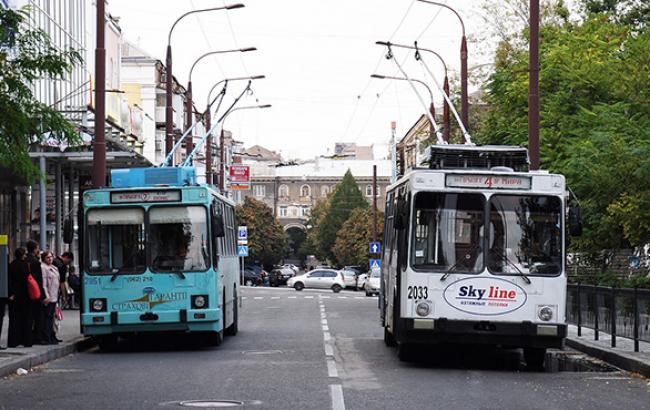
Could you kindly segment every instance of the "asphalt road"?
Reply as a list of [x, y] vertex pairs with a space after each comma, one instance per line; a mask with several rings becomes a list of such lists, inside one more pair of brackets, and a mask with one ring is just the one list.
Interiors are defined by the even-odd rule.
[[151, 409], [182, 408], [179, 402], [197, 400], [230, 400], [244, 402], [239, 408], [254, 409], [619, 409], [650, 409], [650, 381], [622, 372], [527, 372], [518, 350], [429, 348], [421, 352], [423, 359], [414, 363], [399, 362], [394, 351], [383, 344], [376, 297], [368, 298], [357, 292], [307, 291], [297, 292], [292, 289], [260, 288], [245, 288], [239, 335], [227, 339], [221, 347], [205, 348], [199, 340], [182, 337], [159, 336], [122, 343], [115, 353], [101, 353], [95, 349], [52, 362], [25, 376], [14, 376], [0, 380], [0, 409], [91, 409]]

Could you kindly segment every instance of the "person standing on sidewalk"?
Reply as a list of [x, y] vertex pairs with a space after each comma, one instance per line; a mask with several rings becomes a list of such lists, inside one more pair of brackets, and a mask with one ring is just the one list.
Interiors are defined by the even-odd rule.
[[15, 259], [9, 265], [9, 329], [7, 343], [8, 347], [13, 348], [22, 345], [25, 347], [31, 347], [33, 343], [33, 326], [34, 322], [33, 309], [33, 304], [28, 295], [27, 284], [27, 277], [29, 273], [27, 261], [27, 252], [25, 248], [19, 247], [14, 252]]
[[[62, 304], [66, 303], [67, 290], [65, 284], [69, 274], [69, 267], [72, 262], [74, 258], [73, 253], [68, 251], [63, 253], [59, 256], [55, 258], [53, 263], [59, 271], [60, 276], [59, 280], [60, 286], [60, 294], [62, 297]], [[66, 306], [62, 305], [61, 308]]]
[[58, 299], [59, 291], [59, 283], [60, 273], [53, 263], [54, 257], [52, 251], [44, 251], [41, 256], [42, 263], [41, 267], [43, 278], [43, 286], [45, 293], [45, 298], [43, 302], [45, 314], [44, 315], [44, 332], [41, 339], [48, 344], [56, 344], [60, 341], [56, 337], [54, 330], [54, 321], [55, 311]]
[[43, 340], [43, 335], [47, 334], [45, 331], [44, 322], [45, 308], [43, 302], [45, 298], [45, 292], [43, 288], [43, 277], [41, 268], [40, 251], [38, 243], [32, 240], [27, 242], [27, 261], [30, 272], [37, 283], [38, 283], [41, 294], [40, 300], [32, 301], [33, 317], [34, 317], [33, 330], [33, 341], [37, 344], [47, 344], [47, 340]]

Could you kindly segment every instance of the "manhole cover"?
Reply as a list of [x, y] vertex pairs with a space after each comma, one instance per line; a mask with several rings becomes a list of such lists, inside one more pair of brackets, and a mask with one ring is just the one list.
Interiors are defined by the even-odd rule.
[[224, 400], [192, 400], [188, 401], [181, 401], [179, 404], [184, 407], [201, 408], [225, 408], [238, 407], [244, 404], [242, 401]]

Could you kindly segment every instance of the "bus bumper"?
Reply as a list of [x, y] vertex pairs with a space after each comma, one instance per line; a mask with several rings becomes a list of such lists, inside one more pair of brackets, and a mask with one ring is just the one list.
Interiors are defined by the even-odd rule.
[[221, 319], [222, 315], [222, 309], [217, 308], [213, 309], [189, 309], [157, 311], [149, 312], [119, 312], [83, 313], [81, 317], [83, 335], [97, 335], [117, 333], [150, 332], [161, 331], [219, 331], [222, 327]]
[[567, 325], [554, 323], [543, 324], [528, 322], [506, 322], [474, 321], [439, 319], [400, 319], [401, 324], [398, 338], [398, 342], [417, 344], [445, 343], [458, 344], [479, 344], [498, 345], [507, 347], [561, 348], [567, 333]]

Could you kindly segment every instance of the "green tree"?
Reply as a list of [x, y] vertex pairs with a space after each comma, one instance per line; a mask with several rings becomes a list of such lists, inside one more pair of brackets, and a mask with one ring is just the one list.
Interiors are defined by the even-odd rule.
[[308, 228], [305, 240], [302, 245], [299, 253], [303, 255], [314, 255], [319, 260], [325, 260], [327, 256], [321, 252], [320, 241], [320, 227], [321, 227], [325, 216], [328, 212], [332, 193], [330, 192], [326, 198], [317, 200], [316, 204], [312, 208], [310, 217], [307, 223]]
[[[540, 61], [541, 145], [542, 168], [566, 175], [568, 184], [581, 201], [586, 224], [583, 238], [573, 242], [576, 250], [594, 253], [602, 249], [639, 246], [650, 240], [650, 230], [647, 223], [641, 223], [650, 200], [650, 187], [647, 181], [650, 174], [650, 103], [650, 70], [650, 33], [647, 28], [629, 25], [602, 13], [588, 13], [579, 21], [551, 19], [541, 27]], [[501, 45], [496, 51], [495, 70], [485, 87], [487, 94], [485, 99], [489, 106], [487, 116], [475, 136], [479, 143], [527, 145], [527, 130], [528, 56], [526, 30], [521, 30], [520, 40]]]
[[337, 184], [329, 200], [329, 205], [323, 216], [318, 228], [318, 246], [320, 254], [324, 255], [327, 259], [334, 260], [335, 256], [333, 252], [333, 248], [336, 240], [337, 233], [350, 216], [355, 209], [360, 208], [365, 209], [369, 206], [358, 186], [350, 170], [348, 170], [339, 184]]
[[[358, 208], [353, 211], [348, 219], [338, 232], [333, 251], [336, 258], [337, 263], [341, 265], [357, 265], [369, 269], [369, 244], [372, 240], [372, 223], [373, 225], [372, 209], [368, 208]], [[378, 221], [377, 236], [377, 241], [382, 241], [383, 233], [384, 217], [383, 213], [379, 212], [377, 217]]]
[[30, 181], [39, 174], [38, 168], [33, 164], [28, 154], [29, 143], [36, 143], [48, 135], [73, 144], [79, 141], [78, 132], [58, 111], [36, 100], [31, 88], [36, 80], [44, 79], [54, 81], [61, 79], [77, 64], [81, 63], [81, 55], [73, 49], [61, 50], [55, 47], [46, 33], [41, 30], [29, 30], [25, 22], [29, 17], [27, 8], [16, 10], [0, 6], [0, 106], [2, 110], [0, 117], [0, 164]]
[[249, 258], [266, 266], [274, 265], [281, 261], [286, 253], [287, 249], [287, 236], [282, 227], [274, 216], [272, 210], [262, 202], [247, 196], [244, 202], [236, 207], [236, 216], [239, 225], [246, 225], [248, 229], [249, 247]]

